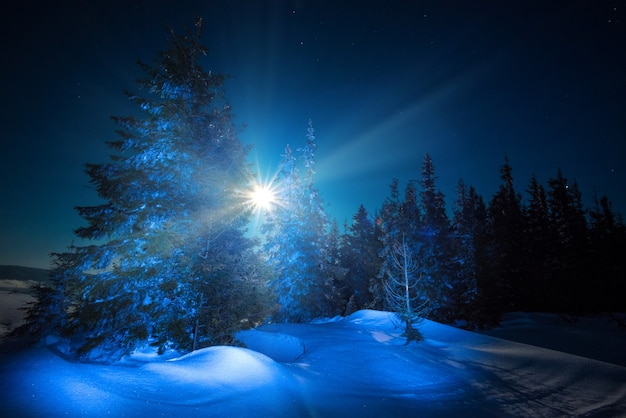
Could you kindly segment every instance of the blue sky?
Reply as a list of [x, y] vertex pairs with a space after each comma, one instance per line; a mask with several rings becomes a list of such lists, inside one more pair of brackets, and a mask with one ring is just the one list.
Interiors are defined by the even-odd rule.
[[53, 2], [43, 6], [27, 2], [1, 17], [5, 58], [1, 71], [6, 108], [0, 115], [3, 150], [0, 156], [0, 263], [48, 267], [47, 253], [62, 250], [73, 241], [72, 230], [83, 224], [72, 208], [98, 202], [82, 169], [85, 163], [106, 161], [109, 151], [103, 143], [116, 138], [110, 116], [133, 112], [122, 91], [137, 89], [133, 80], [141, 76], [136, 60], [150, 62], [165, 45], [165, 24], [181, 29], [192, 25], [196, 16], [203, 16], [204, 42], [210, 49], [205, 68], [232, 75], [225, 87], [238, 124], [245, 126], [240, 139], [255, 146], [250, 156], [264, 175], [275, 170], [286, 143], [295, 148], [304, 143], [308, 120], [312, 118], [317, 142], [317, 184], [332, 216], [340, 221], [349, 220], [361, 203], [373, 214], [387, 196], [389, 183], [396, 176], [403, 187], [409, 179], [417, 178], [424, 154], [432, 155], [440, 188], [451, 203], [460, 176], [488, 201], [499, 185], [499, 168], [508, 154], [519, 193], [525, 190], [533, 172], [543, 184], [561, 168], [566, 178], [579, 182], [586, 207], [591, 206], [594, 192], [608, 195], [618, 213], [626, 213], [626, 197], [622, 189], [626, 176], [626, 64], [621, 49], [626, 42], [625, 7], [618, 1], [485, 1], [236, 1]]

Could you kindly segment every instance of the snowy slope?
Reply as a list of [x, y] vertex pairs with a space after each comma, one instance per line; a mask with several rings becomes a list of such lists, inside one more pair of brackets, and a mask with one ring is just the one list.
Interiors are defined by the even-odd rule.
[[626, 314], [607, 314], [578, 318], [574, 320], [566, 321], [558, 314], [513, 312], [503, 316], [500, 326], [483, 332], [484, 334], [513, 341], [525, 343], [620, 365], [626, 367], [626, 329], [618, 323], [626, 323]]
[[126, 416], [130, 417], [179, 416], [303, 417], [460, 416], [500, 417], [515, 416], [622, 416], [626, 410], [626, 368], [620, 366], [565, 353], [470, 332], [428, 321], [422, 326], [425, 342], [406, 346], [389, 313], [374, 311], [360, 311], [347, 318], [312, 324], [269, 324], [239, 335], [249, 348], [212, 347], [170, 360], [156, 358], [143, 351], [124, 364], [109, 366], [69, 363], [46, 348], [15, 351], [4, 345], [0, 366], [0, 416]]

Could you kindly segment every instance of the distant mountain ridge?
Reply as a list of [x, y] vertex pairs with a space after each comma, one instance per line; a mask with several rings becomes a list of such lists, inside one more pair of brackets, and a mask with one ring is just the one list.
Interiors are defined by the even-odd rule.
[[31, 280], [43, 282], [49, 282], [49, 276], [50, 270], [44, 269], [11, 265], [0, 265], [0, 280], [13, 280], [26, 281]]

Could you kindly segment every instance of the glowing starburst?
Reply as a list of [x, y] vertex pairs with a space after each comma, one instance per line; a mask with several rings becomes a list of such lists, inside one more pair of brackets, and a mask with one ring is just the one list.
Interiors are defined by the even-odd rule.
[[276, 202], [275, 194], [271, 187], [266, 185], [260, 184], [255, 184], [251, 193], [250, 199], [253, 206], [256, 210], [271, 210], [272, 205]]
[[254, 217], [252, 220], [251, 229], [253, 232], [266, 221], [270, 219], [274, 216], [274, 211], [281, 207], [285, 206], [281, 198], [282, 193], [276, 175], [277, 174], [264, 176], [257, 172], [256, 179], [250, 183], [246, 193], [246, 200], [245, 205], [247, 210], [250, 210]]

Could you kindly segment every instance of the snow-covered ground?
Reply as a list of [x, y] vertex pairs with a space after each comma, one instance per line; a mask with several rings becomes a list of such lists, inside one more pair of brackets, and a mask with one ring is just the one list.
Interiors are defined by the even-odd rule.
[[[389, 313], [376, 311], [359, 311], [349, 317], [308, 324], [270, 324], [238, 334], [248, 348], [212, 347], [179, 357], [158, 358], [149, 350], [141, 350], [121, 364], [107, 366], [69, 362], [48, 348], [17, 349], [11, 345], [0, 346], [0, 417], [116, 416], [135, 417], [388, 417], [472, 416], [487, 417], [552, 417], [571, 416], [616, 417], [626, 415], [625, 331], [613, 330], [613, 340], [606, 340], [607, 333], [592, 342], [597, 346], [613, 343], [621, 355], [615, 364], [541, 347], [566, 345], [565, 337], [574, 333], [567, 327], [557, 327], [558, 316], [520, 313], [508, 315], [500, 328], [490, 331], [493, 335], [543, 338], [531, 345], [458, 329], [429, 321], [420, 326], [426, 341], [406, 346]], [[581, 326], [602, 324], [612, 327], [610, 323], [599, 320], [573, 325], [583, 333]]]

